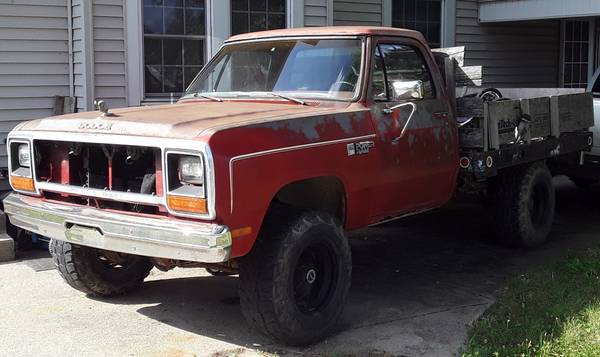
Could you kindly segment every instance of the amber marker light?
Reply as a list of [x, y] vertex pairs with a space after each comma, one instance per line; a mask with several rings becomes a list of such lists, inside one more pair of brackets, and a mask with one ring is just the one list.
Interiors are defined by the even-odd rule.
[[196, 197], [192, 197], [175, 195], [168, 195], [167, 199], [169, 208], [175, 211], [180, 212], [186, 212], [196, 214], [204, 214], [208, 213], [207, 204], [206, 199]]
[[245, 227], [237, 229], [231, 231], [231, 234], [232, 238], [235, 238], [248, 235], [252, 233], [252, 227], [248, 227], [250, 226], [246, 227]]
[[29, 191], [34, 192], [35, 190], [34, 183], [33, 179], [29, 177], [15, 176], [11, 176], [11, 181], [12, 187], [16, 190], [25, 191]]

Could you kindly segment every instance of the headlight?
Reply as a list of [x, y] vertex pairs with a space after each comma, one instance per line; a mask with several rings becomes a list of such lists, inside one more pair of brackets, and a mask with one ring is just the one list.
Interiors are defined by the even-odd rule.
[[206, 189], [203, 157], [199, 154], [196, 155], [176, 152], [167, 152], [167, 201], [168, 207], [173, 214], [186, 215], [204, 215], [208, 214], [208, 202], [206, 196]]
[[31, 164], [30, 150], [28, 144], [20, 144], [18, 147], [18, 162], [21, 167], [25, 167], [29, 168]]
[[22, 141], [9, 141], [10, 168], [10, 182], [14, 190], [18, 191], [31, 193], [36, 191], [32, 172], [31, 161], [32, 163], [30, 144]]
[[199, 156], [181, 156], [179, 160], [179, 173], [181, 181], [185, 183], [197, 185], [204, 185], [204, 170], [202, 161]]

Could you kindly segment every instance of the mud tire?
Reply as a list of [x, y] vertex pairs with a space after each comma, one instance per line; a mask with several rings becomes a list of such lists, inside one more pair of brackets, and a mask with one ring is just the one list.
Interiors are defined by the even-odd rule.
[[545, 242], [553, 224], [555, 207], [555, 192], [550, 171], [543, 162], [537, 162], [532, 164], [517, 168], [501, 173], [493, 187], [495, 218], [495, 232], [499, 240], [513, 246], [528, 248], [533, 248], [541, 245]]
[[[269, 214], [251, 253], [240, 260], [240, 299], [243, 314], [251, 326], [278, 341], [291, 346], [303, 346], [319, 341], [332, 333], [343, 310], [351, 281], [351, 253], [349, 244], [339, 224], [329, 215], [317, 212], [294, 211], [277, 209]], [[309, 279], [311, 266], [314, 266], [314, 280]], [[313, 265], [306, 263], [312, 259], [317, 263]]]
[[106, 261], [100, 258], [100, 251], [96, 249], [77, 245], [52, 239], [50, 243], [49, 249], [57, 269], [65, 281], [72, 287], [90, 296], [101, 297], [112, 297], [124, 294], [140, 288], [144, 280], [148, 275], [153, 266], [149, 259], [145, 257], [132, 255], [123, 255], [127, 261], [118, 266], [109, 266]]

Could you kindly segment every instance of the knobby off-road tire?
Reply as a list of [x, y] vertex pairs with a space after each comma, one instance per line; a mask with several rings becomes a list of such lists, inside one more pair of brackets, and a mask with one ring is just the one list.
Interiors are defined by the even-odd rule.
[[537, 162], [530, 165], [517, 168], [501, 173], [492, 187], [494, 196], [495, 222], [495, 231], [498, 238], [509, 245], [530, 248], [537, 247], [545, 242], [553, 224], [555, 205], [555, 192], [550, 171], [543, 162]]
[[351, 281], [351, 251], [347, 240], [339, 224], [328, 214], [313, 212], [294, 212], [291, 216], [278, 210], [270, 212], [252, 252], [240, 261], [240, 297], [242, 312], [252, 327], [287, 345], [301, 346], [310, 344], [320, 340], [332, 333], [343, 310]]
[[[121, 295], [139, 288], [149, 273], [153, 266], [148, 258], [139, 256], [115, 253], [104, 253], [100, 250], [73, 244], [52, 239], [49, 248], [55, 264], [62, 277], [70, 286], [91, 296], [102, 297], [112, 297]], [[118, 257], [118, 261], [107, 259], [103, 254], [107, 256]]]

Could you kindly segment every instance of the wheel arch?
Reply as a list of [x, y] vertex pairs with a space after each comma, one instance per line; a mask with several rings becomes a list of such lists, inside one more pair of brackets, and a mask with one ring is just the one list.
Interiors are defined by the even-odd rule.
[[319, 176], [317, 177], [305, 178], [285, 184], [274, 194], [268, 209], [272, 209], [274, 204], [281, 204], [299, 209], [320, 211], [332, 215], [343, 226], [345, 225], [347, 207], [346, 209], [347, 199], [346, 190], [342, 180], [335, 176]]

